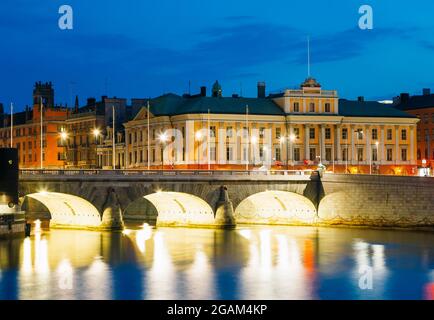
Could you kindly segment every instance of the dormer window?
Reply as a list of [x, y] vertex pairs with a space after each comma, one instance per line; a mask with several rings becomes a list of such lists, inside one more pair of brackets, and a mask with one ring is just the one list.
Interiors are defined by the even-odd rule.
[[294, 102], [294, 112], [300, 112], [299, 102]]

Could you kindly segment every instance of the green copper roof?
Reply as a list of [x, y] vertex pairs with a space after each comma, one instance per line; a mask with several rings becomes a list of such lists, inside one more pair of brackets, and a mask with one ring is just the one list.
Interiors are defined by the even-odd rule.
[[414, 118], [416, 117], [409, 114], [399, 110], [395, 108], [390, 104], [385, 104], [374, 101], [352, 101], [344, 99], [339, 99], [339, 115], [345, 116], [362, 117], [381, 117], [404, 118]]
[[[231, 97], [210, 97], [198, 96], [184, 97], [174, 94], [166, 94], [150, 101], [151, 112], [157, 116], [202, 113], [208, 113], [208, 108], [212, 114], [245, 114], [247, 104], [249, 108], [249, 114], [258, 115], [285, 115], [284, 111], [270, 98], [253, 98]], [[367, 117], [384, 117], [407, 118], [413, 118], [415, 117], [402, 111], [398, 110], [391, 105], [384, 104], [372, 101], [352, 101], [344, 99], [339, 99], [339, 116]], [[324, 113], [320, 115], [328, 115]]]
[[151, 111], [154, 115], [174, 115], [194, 113], [208, 113], [208, 108], [212, 114], [245, 114], [247, 104], [249, 108], [249, 114], [264, 115], [284, 115], [284, 111], [271, 100], [263, 98], [245, 98], [223, 97], [205, 97], [201, 96], [193, 97], [183, 97], [172, 94], [166, 94], [150, 101]]

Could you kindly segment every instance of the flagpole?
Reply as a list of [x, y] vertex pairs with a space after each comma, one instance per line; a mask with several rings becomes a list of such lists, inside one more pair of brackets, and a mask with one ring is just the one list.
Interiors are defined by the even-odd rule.
[[150, 106], [149, 101], [148, 99], [147, 106], [147, 161], [148, 159], [147, 169], [150, 170], [150, 121], [149, 117], [150, 113]]
[[43, 108], [42, 97], [40, 97], [40, 135], [41, 133], [40, 142], [40, 168], [42, 171], [43, 167], [43, 133], [44, 135], [43, 128]]
[[10, 128], [11, 140], [10, 138], [11, 142], [9, 143], [11, 143], [10, 147], [13, 148], [13, 124], [14, 126], [13, 119], [13, 103], [10, 104], [11, 112], [11, 130]]
[[208, 119], [207, 142], [207, 151], [208, 167], [208, 171], [210, 171], [210, 109], [208, 109]]
[[245, 118], [246, 126], [247, 143], [246, 158], [246, 171], [250, 170], [249, 169], [249, 158], [250, 150], [249, 146], [250, 144], [249, 131], [248, 120], [249, 108], [247, 104], [246, 107], [246, 120]]
[[116, 168], [116, 160], [115, 137], [115, 108], [113, 104], [112, 106], [112, 115], [113, 119], [112, 140], [113, 145], [112, 148], [113, 148], [112, 153], [112, 167], [114, 171]]

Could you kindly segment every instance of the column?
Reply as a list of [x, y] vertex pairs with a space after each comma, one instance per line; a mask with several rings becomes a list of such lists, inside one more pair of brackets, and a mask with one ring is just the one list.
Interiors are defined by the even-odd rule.
[[305, 124], [304, 126], [304, 130], [305, 146], [305, 159], [308, 160], [310, 159], [309, 148], [309, 126]]
[[355, 152], [355, 142], [356, 136], [355, 129], [354, 125], [350, 125], [348, 134], [351, 140], [351, 164], [354, 164], [356, 159]]
[[400, 141], [399, 134], [399, 126], [396, 125], [395, 128], [395, 163], [396, 163], [400, 162], [399, 149], [399, 139]]
[[381, 125], [380, 128], [380, 141], [378, 159], [381, 165], [382, 162], [383, 164], [384, 159], [385, 147], [385, 130], [384, 125]]
[[[185, 163], [188, 164], [193, 164], [195, 163], [194, 158], [195, 160], [195, 139], [194, 124], [194, 120], [188, 120], [186, 121], [185, 130]], [[152, 158], [152, 151], [151, 153], [150, 152]]]
[[415, 144], [414, 143], [414, 136], [415, 138], [414, 131], [414, 127], [412, 124], [410, 127], [410, 144], [409, 157], [411, 164], [415, 164], [415, 155], [416, 151], [414, 149]]
[[336, 125], [335, 127], [335, 131], [334, 133], [335, 137], [334, 137], [336, 153], [336, 159], [338, 163], [340, 162], [342, 158], [341, 151], [340, 139], [341, 137], [341, 127], [340, 125]]
[[222, 122], [219, 123], [218, 138], [218, 157], [217, 155], [218, 163], [221, 164], [226, 164], [226, 131], [224, 127], [224, 123]]
[[325, 159], [325, 126], [326, 125], [322, 124], [320, 126], [320, 149], [321, 161], [323, 162]]
[[372, 155], [371, 134], [370, 126], [366, 124], [365, 129], [366, 138], [365, 141], [366, 158], [367, 164], [373, 163], [372, 162]]
[[[130, 129], [127, 129], [125, 132], [125, 148], [126, 154], [129, 155], [129, 151], [131, 147], [131, 142], [129, 138], [130, 132], [131, 132]], [[126, 163], [126, 168], [128, 168], [129, 164], [129, 158], [127, 155]]]
[[287, 128], [288, 131], [285, 138], [285, 143], [286, 144], [282, 145], [282, 149], [285, 145], [286, 146], [285, 151], [285, 158], [284, 158], [281, 160], [286, 159], [286, 164], [289, 165], [294, 160], [293, 157], [294, 151], [293, 153], [294, 147], [294, 143], [296, 143], [291, 140], [293, 133], [292, 125], [290, 124], [287, 126], [288, 130]]
[[306, 99], [303, 99], [303, 113], [307, 113], [307, 108]]

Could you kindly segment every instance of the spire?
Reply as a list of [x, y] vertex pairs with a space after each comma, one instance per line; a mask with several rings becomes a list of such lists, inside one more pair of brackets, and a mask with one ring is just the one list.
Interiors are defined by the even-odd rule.
[[77, 114], [79, 108], [79, 104], [78, 95], [77, 94], [75, 98], [75, 102], [74, 109]]

